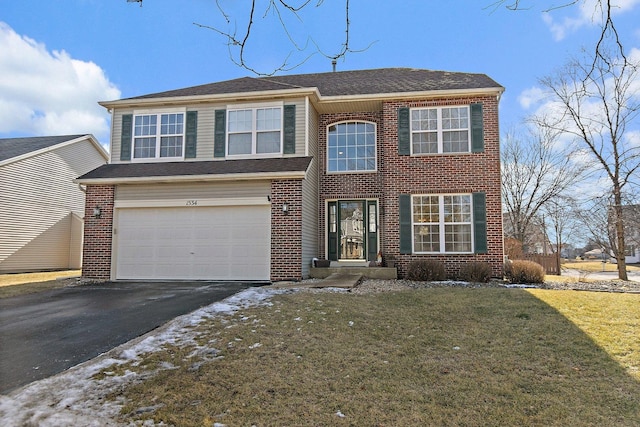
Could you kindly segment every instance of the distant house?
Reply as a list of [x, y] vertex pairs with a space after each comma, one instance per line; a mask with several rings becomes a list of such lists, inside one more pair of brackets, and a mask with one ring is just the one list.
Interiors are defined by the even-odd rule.
[[[625, 260], [627, 264], [640, 263], [640, 205], [626, 205], [622, 207], [623, 211], [622, 210], [625, 229]], [[614, 229], [613, 225], [610, 225], [610, 229]]]
[[[545, 229], [543, 222], [539, 218], [534, 217], [529, 224], [525, 237], [524, 242], [520, 242], [521, 250], [524, 254], [550, 254], [555, 253], [555, 249], [551, 243]], [[509, 239], [517, 240], [515, 234], [515, 228], [511, 216], [507, 213], [503, 213], [503, 231], [505, 240], [505, 244], [509, 245]]]
[[76, 177], [108, 162], [108, 154], [92, 135], [68, 135], [64, 136], [32, 137], [0, 139], [0, 273], [26, 272], [65, 269], [77, 269], [81, 267], [83, 219], [85, 197], [84, 188], [73, 182]]
[[449, 275], [456, 275], [463, 264], [475, 261], [489, 262], [496, 276], [502, 276], [503, 260], [498, 112], [498, 103], [504, 88], [486, 75], [401, 68], [381, 69], [237, 79], [100, 103], [112, 113], [111, 162], [78, 178], [77, 182], [87, 185], [86, 212], [101, 208], [103, 215], [86, 221], [83, 276], [115, 280], [244, 280], [277, 281], [310, 277], [313, 257], [330, 261], [333, 268], [367, 266], [381, 255], [396, 258], [397, 273], [402, 277], [413, 260], [443, 261]]

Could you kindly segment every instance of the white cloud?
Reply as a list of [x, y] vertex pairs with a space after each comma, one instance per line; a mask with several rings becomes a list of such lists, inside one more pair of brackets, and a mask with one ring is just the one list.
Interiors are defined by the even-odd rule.
[[46, 135], [92, 133], [103, 143], [108, 142], [109, 130], [109, 115], [105, 109], [96, 103], [101, 100], [119, 99], [121, 92], [107, 77], [104, 71], [94, 63], [74, 59], [65, 51], [48, 51], [45, 45], [27, 37], [19, 35], [5, 23], [0, 22], [0, 133], [8, 133], [28, 135]]
[[[576, 31], [585, 26], [598, 25], [603, 21], [603, 16], [599, 0], [584, 0], [576, 6], [570, 6], [562, 7], [543, 13], [542, 18], [549, 28], [555, 40], [558, 41], [563, 40], [568, 34]], [[611, 5], [612, 15], [617, 15], [628, 12], [633, 9], [636, 5], [640, 4], [640, 0], [613, 0]], [[555, 20], [554, 15], [558, 14], [567, 12], [573, 15], [563, 17]]]
[[525, 90], [518, 96], [518, 101], [521, 107], [525, 110], [529, 109], [543, 100], [546, 96], [545, 92], [542, 88], [538, 87], [533, 87]]

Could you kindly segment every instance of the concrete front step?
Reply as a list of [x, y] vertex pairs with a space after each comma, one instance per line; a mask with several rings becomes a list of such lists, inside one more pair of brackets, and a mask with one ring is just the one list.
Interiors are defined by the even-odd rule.
[[327, 278], [333, 274], [339, 273], [352, 274], [361, 274], [363, 278], [380, 279], [397, 279], [397, 268], [381, 267], [346, 267], [311, 267], [309, 274], [311, 278], [318, 278], [323, 279]]

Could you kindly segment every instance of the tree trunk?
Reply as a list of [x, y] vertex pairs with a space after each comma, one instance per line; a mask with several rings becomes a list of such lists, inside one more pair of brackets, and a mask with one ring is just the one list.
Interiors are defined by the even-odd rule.
[[614, 254], [617, 261], [618, 277], [622, 280], [628, 280], [626, 268], [624, 226], [622, 202], [621, 190], [616, 186], [614, 189], [614, 206], [616, 242]]

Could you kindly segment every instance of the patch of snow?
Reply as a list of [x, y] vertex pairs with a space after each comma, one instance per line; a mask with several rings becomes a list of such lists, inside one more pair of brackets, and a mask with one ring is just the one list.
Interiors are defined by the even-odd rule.
[[540, 286], [528, 284], [505, 284], [504, 287], [507, 288], [527, 289], [530, 288], [537, 288]]
[[[140, 362], [143, 355], [161, 350], [166, 344], [195, 345], [201, 356], [215, 357], [215, 351], [198, 345], [196, 341], [198, 334], [192, 328], [206, 320], [220, 316], [232, 314], [245, 308], [271, 304], [269, 299], [278, 294], [291, 293], [293, 290], [280, 290], [261, 287], [247, 289], [224, 300], [199, 309], [189, 314], [177, 318], [144, 336], [133, 340], [87, 362], [80, 364], [52, 377], [34, 382], [7, 395], [0, 395], [0, 425], [14, 426], [23, 425], [36, 425], [40, 427], [55, 427], [63, 425], [75, 425], [105, 427], [120, 425], [115, 420], [124, 402], [106, 400], [106, 396], [140, 379], [141, 375], [128, 370], [122, 375], [96, 375], [105, 371], [109, 372], [115, 366], [130, 362]], [[159, 369], [172, 369], [171, 364], [161, 365]], [[220, 427], [224, 424], [213, 424]]]

